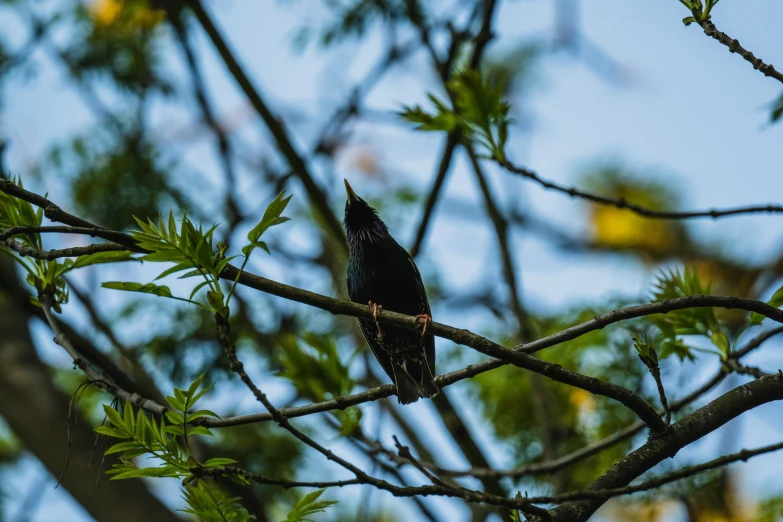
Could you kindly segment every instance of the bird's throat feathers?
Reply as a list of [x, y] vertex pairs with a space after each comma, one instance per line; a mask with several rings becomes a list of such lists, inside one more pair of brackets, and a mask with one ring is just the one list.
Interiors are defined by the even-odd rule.
[[358, 253], [364, 250], [371, 245], [376, 245], [384, 243], [392, 239], [389, 233], [386, 225], [377, 214], [375, 210], [362, 200], [350, 202], [346, 209], [344, 223], [349, 246], [351, 253]]

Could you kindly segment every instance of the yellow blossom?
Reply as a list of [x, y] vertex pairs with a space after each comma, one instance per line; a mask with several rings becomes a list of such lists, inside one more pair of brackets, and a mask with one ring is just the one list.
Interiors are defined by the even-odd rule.
[[607, 246], [619, 248], [639, 247], [651, 250], [663, 250], [670, 246], [672, 238], [670, 231], [665, 222], [658, 220], [648, 219], [623, 209], [609, 206], [595, 206], [592, 211], [591, 225], [593, 238], [597, 243]]
[[90, 13], [97, 27], [107, 27], [119, 24], [128, 27], [146, 29], [154, 27], [163, 21], [165, 14], [164, 10], [150, 8], [149, 3], [145, 0], [94, 0], [90, 8]]

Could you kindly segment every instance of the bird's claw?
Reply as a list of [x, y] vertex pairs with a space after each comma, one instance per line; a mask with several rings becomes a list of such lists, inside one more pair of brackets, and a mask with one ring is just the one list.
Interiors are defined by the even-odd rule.
[[372, 309], [373, 313], [373, 319], [377, 321], [377, 316], [381, 313], [382, 309], [382, 305], [369, 301], [368, 304], [371, 309]]
[[426, 332], [427, 326], [432, 323], [432, 317], [428, 314], [418, 314], [415, 318], [415, 322], [418, 326], [419, 320], [423, 320], [422, 334], [423, 336]]
[[368, 305], [369, 305], [373, 312], [373, 318], [375, 321], [378, 332], [377, 333], [378, 340], [383, 340], [384, 334], [377, 320], [378, 315], [382, 312], [382, 305], [369, 301]]

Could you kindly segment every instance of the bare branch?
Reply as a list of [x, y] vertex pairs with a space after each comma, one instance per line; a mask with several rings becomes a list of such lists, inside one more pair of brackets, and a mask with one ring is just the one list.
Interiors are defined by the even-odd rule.
[[783, 74], [776, 70], [772, 64], [767, 64], [760, 59], [756, 57], [749, 51], [743, 48], [736, 39], [733, 39], [724, 33], [718, 30], [711, 20], [704, 20], [696, 24], [700, 25], [706, 35], [718, 41], [729, 49], [730, 53], [738, 53], [742, 58], [750, 63], [754, 68], [762, 73], [766, 76], [771, 77], [783, 84]]
[[280, 479], [274, 479], [233, 466], [215, 466], [213, 467], [198, 467], [191, 470], [194, 476], [201, 477], [217, 477], [229, 475], [240, 476], [252, 482], [263, 485], [268, 485], [279, 486], [285, 489], [300, 487], [324, 488], [337, 487], [342, 487], [352, 485], [363, 484], [360, 480], [356, 479], [337, 481], [325, 481], [321, 482], [303, 481], [292, 481]]
[[750, 352], [758, 348], [767, 340], [782, 333], [783, 333], [783, 326], [781, 326], [761, 333], [750, 341], [742, 348], [731, 354], [734, 358], [738, 359], [746, 355]]
[[[634, 479], [660, 462], [675, 455], [682, 448], [712, 432], [736, 417], [745, 412], [766, 403], [783, 399], [783, 375], [775, 375], [761, 378], [733, 389], [704, 407], [685, 417], [673, 425], [660, 437], [652, 437], [641, 447], [619, 461], [588, 487], [587, 491], [614, 489], [624, 487]], [[584, 522], [605, 502], [604, 498], [570, 501], [550, 511], [553, 521]]]
[[570, 187], [566, 187], [544, 179], [531, 170], [517, 166], [506, 160], [500, 160], [496, 162], [506, 170], [510, 172], [532, 180], [545, 188], [603, 205], [612, 206], [621, 209], [626, 209], [636, 214], [649, 218], [673, 220], [708, 217], [715, 218], [745, 214], [760, 213], [783, 213], [783, 205], [760, 205], [728, 209], [713, 209], [702, 211], [690, 211], [680, 212], [655, 210], [629, 202], [624, 199], [616, 199], [598, 195]]
[[409, 447], [401, 444], [396, 435], [393, 435], [393, 440], [398, 451], [398, 455], [409, 462], [428, 478], [432, 483], [446, 487], [451, 487], [445, 483], [431, 473], [426, 467], [422, 465], [420, 461], [413, 456]]
[[764, 371], [757, 367], [745, 365], [741, 363], [734, 358], [729, 358], [725, 364], [733, 371], [740, 374], [749, 375], [757, 379], [765, 376], [772, 375], [769, 373]]
[[[646, 425], [642, 422], [637, 422], [606, 438], [583, 447], [568, 454], [550, 461], [526, 465], [515, 468], [503, 470], [484, 468], [475, 468], [464, 470], [454, 470], [444, 469], [432, 464], [427, 464], [429, 468], [435, 470], [440, 473], [455, 476], [472, 476], [479, 477], [488, 476], [517, 478], [528, 475], [533, 476], [554, 473], [592, 456], [641, 432]], [[716, 375], [700, 387], [681, 399], [672, 403], [671, 411], [676, 412], [688, 405], [709, 391], [723, 381], [729, 373], [722, 368]]]
[[128, 250], [124, 247], [113, 243], [93, 244], [88, 246], [49, 250], [39, 250], [12, 239], [0, 240], [0, 246], [4, 246], [24, 257], [30, 257], [42, 260], [52, 260], [65, 257], [76, 257], [100, 252], [119, 251], [123, 251]]

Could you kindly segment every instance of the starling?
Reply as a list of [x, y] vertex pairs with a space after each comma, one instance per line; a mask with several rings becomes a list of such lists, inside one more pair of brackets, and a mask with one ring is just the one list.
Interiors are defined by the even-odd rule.
[[399, 404], [407, 404], [417, 401], [419, 397], [431, 398], [441, 391], [433, 380], [435, 373], [434, 337], [426, 332], [427, 323], [431, 322], [430, 308], [421, 276], [413, 260], [404, 248], [396, 242], [375, 210], [362, 199], [356, 195], [346, 179], [347, 198], [344, 221], [349, 247], [349, 258], [347, 278], [348, 292], [351, 300], [356, 303], [367, 304], [372, 308], [374, 317], [383, 309], [413, 316], [424, 320], [422, 332], [384, 325], [382, 329], [376, 321], [359, 319], [361, 331], [383, 369], [396, 385]]

